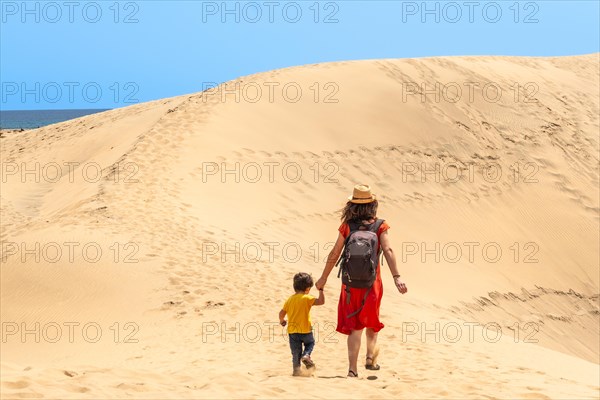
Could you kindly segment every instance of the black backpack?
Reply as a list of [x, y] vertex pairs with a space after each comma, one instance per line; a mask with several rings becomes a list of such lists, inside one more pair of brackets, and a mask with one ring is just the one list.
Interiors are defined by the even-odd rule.
[[342, 277], [342, 283], [346, 285], [346, 302], [350, 303], [350, 287], [355, 288], [368, 288], [363, 299], [362, 305], [359, 309], [347, 316], [349, 318], [359, 313], [364, 306], [365, 301], [376, 278], [380, 252], [378, 251], [379, 243], [379, 239], [377, 233], [384, 220], [378, 219], [371, 224], [364, 224], [352, 221], [348, 222], [350, 232], [345, 241], [343, 250], [339, 260], [336, 264], [340, 266], [338, 277]]

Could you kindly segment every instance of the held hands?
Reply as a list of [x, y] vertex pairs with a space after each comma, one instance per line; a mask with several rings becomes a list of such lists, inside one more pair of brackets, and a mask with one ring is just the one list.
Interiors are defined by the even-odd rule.
[[322, 277], [320, 278], [319, 278], [315, 284], [315, 285], [318, 290], [323, 289], [327, 281], [327, 279]]
[[[397, 288], [401, 294], [403, 294], [407, 293], [407, 288], [405, 283], [401, 281], [400, 276], [398, 276], [394, 278], [394, 282]], [[327, 281], [327, 279], [322, 277], [317, 280], [318, 281], [314, 284], [318, 290], [323, 289]]]
[[407, 288], [405, 284], [401, 281], [400, 276], [396, 276], [398, 277], [394, 277], [394, 282], [397, 288], [401, 294], [405, 294], [407, 292]]

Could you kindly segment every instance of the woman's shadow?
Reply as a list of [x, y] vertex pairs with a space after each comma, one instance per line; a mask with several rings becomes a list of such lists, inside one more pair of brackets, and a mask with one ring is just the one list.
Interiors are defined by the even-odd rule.
[[[337, 375], [335, 376], [316, 376], [316, 378], [329, 379], [334, 379], [347, 378], [347, 376]], [[367, 380], [377, 380], [378, 378], [378, 377], [374, 375], [371, 375], [366, 377]]]

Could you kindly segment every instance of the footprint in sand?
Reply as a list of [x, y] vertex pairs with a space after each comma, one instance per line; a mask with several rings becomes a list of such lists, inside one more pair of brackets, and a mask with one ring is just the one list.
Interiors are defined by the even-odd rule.
[[21, 381], [11, 382], [4, 382], [3, 381], [2, 386], [9, 389], [22, 389], [26, 388], [31, 385], [30, 384], [30, 383], [24, 380], [19, 380]]

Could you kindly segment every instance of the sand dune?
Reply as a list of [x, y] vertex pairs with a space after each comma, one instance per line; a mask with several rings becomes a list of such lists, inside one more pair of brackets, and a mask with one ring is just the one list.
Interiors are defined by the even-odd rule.
[[[165, 99], [101, 113], [31, 131], [6, 133], [2, 137], [1, 241], [2, 398], [444, 398], [596, 398], [600, 395], [599, 212], [599, 54], [562, 58], [462, 57], [344, 62], [295, 67], [243, 77], [202, 93]], [[339, 282], [332, 273], [326, 288], [327, 304], [312, 311], [318, 342], [313, 356], [318, 368], [311, 378], [292, 378], [288, 345], [276, 315], [291, 290], [291, 276], [302, 269], [318, 277], [340, 221], [337, 212], [355, 183], [369, 183], [380, 197], [380, 214], [392, 227], [390, 235], [410, 292], [403, 297], [394, 291], [384, 264], [380, 372], [359, 371], [360, 380], [346, 380], [345, 337], [334, 333]]]

